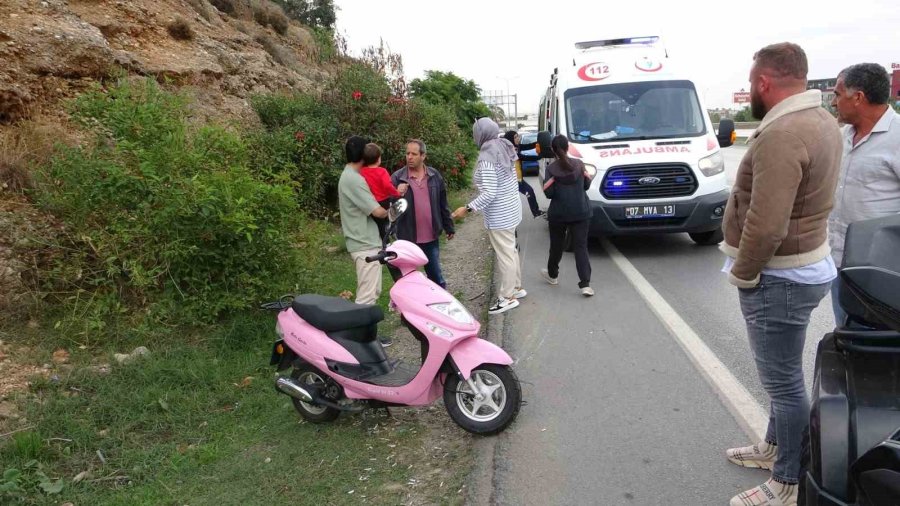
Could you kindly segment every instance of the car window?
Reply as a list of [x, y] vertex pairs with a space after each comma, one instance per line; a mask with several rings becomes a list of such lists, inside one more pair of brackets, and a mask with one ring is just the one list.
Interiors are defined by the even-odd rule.
[[520, 135], [520, 144], [528, 144], [537, 142], [537, 133], [525, 133]]

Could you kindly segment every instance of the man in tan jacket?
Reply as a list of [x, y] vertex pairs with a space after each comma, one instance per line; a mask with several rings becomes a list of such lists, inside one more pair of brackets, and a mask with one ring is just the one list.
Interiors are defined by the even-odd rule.
[[730, 503], [735, 506], [772, 505], [796, 505], [799, 476], [801, 439], [809, 418], [809, 405], [802, 372], [802, 354], [811, 311], [818, 306], [837, 274], [828, 243], [827, 221], [831, 208], [843, 148], [837, 121], [821, 107], [821, 91], [806, 89], [808, 64], [804, 51], [794, 43], [781, 43], [765, 47], [756, 53], [750, 74], [752, 114], [763, 121], [750, 139], [751, 145], [740, 165], [722, 224], [726, 242], [720, 247], [727, 256], [724, 269], [730, 282], [739, 288], [740, 305], [747, 325], [749, 342], [762, 385], [770, 397], [770, 417], [765, 440], [747, 447], [728, 449], [727, 458], [736, 465], [772, 470], [771, 478], [761, 485], [735, 496]]

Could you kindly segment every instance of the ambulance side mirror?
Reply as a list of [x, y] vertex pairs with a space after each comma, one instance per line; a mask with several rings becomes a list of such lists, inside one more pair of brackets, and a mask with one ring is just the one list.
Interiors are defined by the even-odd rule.
[[736, 137], [735, 125], [733, 119], [722, 119], [720, 121], [717, 135], [717, 139], [720, 147], [728, 147], [734, 144]]
[[538, 133], [536, 147], [537, 152], [540, 157], [545, 159], [554, 157], [552, 153], [551, 144], [552, 137], [549, 131], [542, 131]]

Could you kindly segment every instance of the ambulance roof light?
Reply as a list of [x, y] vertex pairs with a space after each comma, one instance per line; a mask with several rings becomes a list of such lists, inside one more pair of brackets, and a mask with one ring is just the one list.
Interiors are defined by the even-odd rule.
[[576, 49], [582, 50], [599, 47], [619, 46], [628, 45], [652, 45], [660, 41], [660, 36], [642, 36], [640, 37], [631, 37], [578, 42], [575, 45]]

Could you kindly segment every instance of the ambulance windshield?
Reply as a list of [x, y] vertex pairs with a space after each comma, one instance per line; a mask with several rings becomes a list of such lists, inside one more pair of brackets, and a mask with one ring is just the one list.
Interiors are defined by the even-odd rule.
[[574, 143], [612, 142], [630, 140], [657, 139], [700, 136], [706, 133], [706, 127], [694, 85], [689, 81], [657, 81], [613, 84], [571, 89], [565, 93], [565, 101], [568, 137]]

